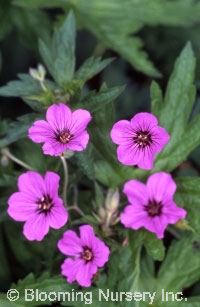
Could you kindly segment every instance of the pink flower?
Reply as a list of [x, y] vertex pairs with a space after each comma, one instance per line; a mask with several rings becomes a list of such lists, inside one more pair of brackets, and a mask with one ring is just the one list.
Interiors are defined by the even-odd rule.
[[12, 194], [8, 201], [9, 206], [8, 210], [8, 214], [16, 221], [25, 222], [23, 232], [25, 236], [28, 240], [34, 240], [41, 241], [48, 232], [50, 227], [58, 229], [65, 225], [67, 221], [68, 215], [63, 205], [62, 199], [58, 197], [59, 182], [60, 178], [56, 173], [51, 172], [47, 172], [44, 178], [39, 174], [33, 171], [29, 171], [19, 176], [18, 180], [18, 184], [19, 192]]
[[30, 139], [34, 142], [39, 143], [44, 143], [43, 148], [44, 154], [48, 154], [53, 156], [57, 156], [61, 154], [67, 150], [77, 151], [81, 151], [85, 149], [88, 143], [89, 139], [89, 135], [85, 129], [88, 124], [91, 120], [91, 116], [89, 112], [85, 110], [79, 109], [73, 112], [71, 111], [69, 107], [61, 103], [58, 105], [54, 104], [48, 108], [46, 115], [47, 122], [46, 120], [37, 120], [29, 130], [28, 134]]
[[164, 238], [164, 232], [168, 224], [175, 224], [179, 219], [183, 219], [186, 215], [186, 211], [184, 209], [177, 207], [173, 199], [174, 194], [176, 189], [176, 184], [172, 178], [171, 175], [163, 172], [159, 172], [154, 174], [149, 177], [146, 185], [136, 180], [131, 180], [127, 182], [124, 186], [123, 192], [126, 194], [128, 199], [131, 204], [126, 207], [124, 211], [121, 215], [121, 221], [125, 227], [131, 228], [137, 230], [142, 227], [143, 227], [152, 232], [156, 233], [158, 238]]
[[153, 164], [154, 156], [156, 152], [160, 152], [163, 148], [169, 141], [170, 137], [165, 129], [159, 126], [158, 127], [158, 122], [155, 116], [151, 114], [147, 113], [138, 113], [130, 121], [126, 120], [122, 120], [115, 123], [110, 133], [112, 140], [115, 144], [119, 145], [117, 150], [118, 160], [122, 163], [126, 165], [137, 165], [141, 168], [149, 170], [153, 168]]
[[63, 237], [58, 243], [58, 247], [63, 254], [73, 257], [71, 258], [66, 258], [64, 262], [61, 267], [62, 275], [66, 276], [68, 282], [71, 283], [76, 280], [81, 286], [88, 287], [91, 285], [91, 281], [94, 274], [96, 274], [98, 267], [103, 267], [108, 260], [110, 252], [108, 247], [99, 239], [95, 236], [93, 228], [89, 225], [86, 225], [79, 227], [80, 235], [80, 239], [74, 231], [69, 230], [65, 232]]

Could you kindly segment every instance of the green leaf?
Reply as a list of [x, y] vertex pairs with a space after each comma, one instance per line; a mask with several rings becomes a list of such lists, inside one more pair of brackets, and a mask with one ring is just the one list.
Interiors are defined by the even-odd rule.
[[144, 73], [150, 76], [158, 77], [162, 77], [158, 70], [154, 67], [153, 63], [148, 59], [148, 54], [144, 51], [142, 49], [143, 44], [141, 39], [138, 38], [133, 36], [123, 35], [117, 33], [101, 32], [101, 29], [95, 29], [91, 27], [90, 28], [90, 29], [97, 37], [107, 48], [111, 48], [115, 51], [117, 52], [131, 64], [135, 69]]
[[40, 40], [39, 43], [39, 49], [42, 57], [49, 71], [57, 83], [61, 86], [72, 80], [74, 74], [75, 64], [75, 21], [74, 16], [72, 12], [70, 12], [62, 26], [55, 30], [54, 34], [52, 39], [51, 46], [48, 46], [44, 41]]
[[158, 287], [162, 289], [162, 287], [166, 291], [171, 291], [176, 292], [181, 290], [190, 286], [194, 283], [199, 280], [200, 276], [200, 254], [199, 250], [195, 249], [194, 244], [196, 239], [193, 235], [189, 235], [178, 241], [175, 241], [171, 244], [166, 257], [158, 273]]
[[35, 51], [37, 54], [38, 52], [38, 38], [40, 38], [44, 40], [48, 39], [51, 26], [50, 20], [46, 12], [40, 10], [34, 9], [36, 10], [31, 10], [23, 9], [15, 7], [11, 7], [11, 16], [9, 21], [12, 21], [13, 26], [17, 32], [20, 38], [24, 44]]
[[[20, 73], [22, 74], [18, 74], [18, 76], [20, 80], [12, 81], [8, 82], [7, 85], [0, 88], [0, 96], [9, 97], [21, 97], [25, 103], [29, 105], [32, 109], [40, 113], [43, 109], [43, 104], [47, 105], [46, 100], [49, 102], [52, 95], [52, 89], [55, 89], [55, 83], [49, 80], [45, 80], [45, 85], [48, 89], [45, 93], [42, 89], [40, 84], [38, 80], [33, 79], [29, 74], [24, 74]], [[54, 101], [54, 96], [53, 99]]]
[[14, 154], [18, 157], [23, 157], [23, 161], [32, 167], [32, 169], [39, 172], [43, 175], [46, 171], [50, 171], [50, 170], [54, 171], [57, 163], [56, 161], [57, 160], [52, 157], [48, 155], [47, 156], [43, 154], [41, 144], [36, 144], [29, 139], [23, 139], [18, 141], [15, 147], [16, 147]]
[[0, 148], [2, 148], [9, 145], [14, 142], [27, 136], [27, 133], [28, 129], [31, 125], [39, 116], [38, 114], [33, 113], [31, 114], [27, 114], [19, 117], [16, 122], [11, 122], [7, 129], [7, 135], [4, 137], [0, 139]]
[[82, 106], [86, 109], [87, 109], [91, 112], [95, 112], [98, 110], [111, 102], [113, 102], [124, 90], [125, 86], [117, 86], [110, 88], [102, 89], [97, 93], [94, 91], [90, 93], [86, 96], [83, 99], [80, 104], [80, 106]]
[[169, 133], [173, 133], [171, 137], [175, 138], [177, 134], [183, 131], [186, 125], [189, 118], [194, 101], [194, 84], [193, 86], [195, 72], [195, 68], [196, 60], [190, 43], [188, 43], [181, 53], [175, 64], [174, 70], [172, 74], [168, 83], [167, 88], [165, 95], [164, 104], [159, 120], [161, 125], [166, 128]]
[[103, 203], [104, 205], [105, 200], [103, 190], [101, 186], [96, 182], [95, 183], [95, 200], [96, 208], [98, 208], [102, 207]]
[[[200, 135], [198, 132], [200, 128], [200, 123], [199, 119], [200, 115], [197, 115], [192, 121], [188, 122], [195, 99], [196, 90], [193, 84], [194, 82], [195, 64], [196, 62], [191, 45], [189, 42], [181, 53], [175, 64], [175, 67], [172, 75], [169, 81], [166, 92], [163, 105], [161, 109], [159, 103], [159, 124], [167, 130], [170, 135], [170, 141], [162, 152], [157, 155], [154, 171], [164, 170], [170, 172], [177, 167], [180, 163], [184, 161], [192, 150], [200, 144]], [[160, 92], [158, 96], [161, 96]]]
[[200, 183], [200, 178], [198, 177], [185, 177], [181, 178], [181, 177], [176, 179], [177, 185], [177, 191], [175, 195], [175, 199], [177, 204], [181, 207], [185, 208], [187, 212], [187, 214], [186, 218], [189, 223], [189, 225], [193, 228], [196, 233], [200, 235], [200, 225], [199, 221], [200, 213], [200, 189], [199, 191]]
[[90, 30], [105, 47], [113, 49], [132, 64], [135, 68], [144, 73], [156, 77], [160, 76], [160, 74], [149, 59], [147, 53], [142, 50], [143, 46], [143, 42], [137, 37], [132, 35], [135, 34], [145, 26], [165, 25], [166, 26], [183, 26], [192, 25], [199, 22], [200, 12], [200, 3], [193, 1], [181, 0], [176, 0], [172, 1], [168, 0], [142, 0], [138, 1], [132, 0], [124, 0], [123, 2], [120, 0], [95, 0], [91, 1], [85, 0], [81, 1], [65, 0], [55, 0], [52, 4], [52, 1], [46, 0], [41, 1], [37, 0], [15, 0], [14, 3], [23, 6], [30, 7], [62, 7], [66, 10], [73, 8], [75, 11], [81, 26]]
[[[12, 267], [12, 261], [16, 264], [15, 271], [17, 276], [22, 270], [26, 274], [32, 271], [38, 271], [42, 268], [46, 254], [44, 254], [45, 248], [45, 244], [38, 244], [38, 242], [30, 242], [22, 235], [23, 229], [22, 225], [13, 221], [9, 218], [10, 219], [3, 224], [6, 241], [10, 251], [12, 258], [8, 258], [9, 264]], [[31, 261], [34, 257], [35, 261]], [[15, 192], [16, 190], [16, 184], [15, 186]], [[17, 249], [16, 246], [16, 241], [17, 243]]]
[[[35, 294], [37, 289], [40, 292], [50, 293], [53, 292], [57, 294], [59, 292], [65, 292], [69, 291], [69, 294], [73, 287], [75, 290], [76, 286], [72, 285], [68, 283], [67, 284], [65, 279], [60, 275], [50, 276], [51, 275], [47, 272], [43, 274], [43, 275], [36, 279], [34, 275], [31, 273], [24, 279], [23, 280], [19, 280], [17, 284], [12, 284], [10, 288], [15, 289], [19, 292], [19, 298], [20, 296], [19, 302], [17, 301], [15, 302], [15, 306], [18, 307], [18, 306], [23, 307], [31, 306], [52, 305], [52, 301], [47, 298], [48, 299], [44, 301], [38, 300], [36, 300], [36, 296]], [[29, 295], [29, 301], [25, 301], [25, 292], [26, 290], [29, 294], [32, 290], [34, 294], [33, 299], [32, 301], [32, 296]], [[6, 296], [6, 295], [1, 294], [0, 299], [0, 304], [1, 302], [3, 307], [8, 305], [4, 304]], [[31, 289], [29, 292], [25, 289]], [[52, 298], [55, 298], [55, 295], [52, 295]], [[10, 306], [10, 302], [9, 305], [7, 306]]]
[[144, 234], [144, 240], [143, 238], [144, 245], [146, 249], [149, 254], [150, 255], [151, 255], [154, 260], [158, 260], [161, 261], [164, 259], [165, 253], [165, 248], [163, 244], [163, 241], [157, 238], [155, 234], [147, 231], [145, 229]]
[[54, 0], [52, 3], [52, 0], [43, 0], [42, 2], [39, 0], [14, 0], [13, 2], [14, 4], [22, 6], [28, 8], [39, 8], [37, 7], [44, 8], [49, 8], [60, 7], [60, 6], [65, 4], [66, 2], [66, 0]]
[[99, 57], [95, 58], [96, 57], [91, 57], [87, 59], [83, 64], [77, 71], [75, 74], [75, 79], [82, 80], [85, 82], [90, 79], [94, 76], [100, 72], [108, 65], [113, 61], [113, 58], [110, 58], [103, 60]]
[[33, 79], [30, 75], [26, 74], [20, 74], [18, 75], [21, 80], [7, 82], [9, 83], [7, 85], [0, 88], [0, 96], [9, 97], [21, 97], [34, 95], [41, 92], [41, 88], [39, 83], [38, 81]]
[[[11, 305], [11, 302], [10, 302], [5, 294], [1, 293], [0, 294], [0, 302], [1, 306], [8, 307], [12, 306]], [[15, 307], [27, 307], [27, 305], [23, 304], [20, 302], [15, 301]]]
[[11, 274], [10, 273], [10, 269], [6, 253], [5, 244], [4, 240], [3, 239], [3, 228], [1, 224], [0, 227], [0, 260], [1, 264], [0, 269], [0, 288], [2, 289], [9, 285], [10, 281]]
[[77, 153], [75, 157], [76, 157], [78, 167], [80, 167], [89, 179], [94, 180], [95, 176], [94, 168], [94, 164], [92, 152], [92, 149], [90, 145], [88, 145], [86, 149], [83, 151]]
[[159, 117], [163, 104], [162, 90], [161, 89], [158, 84], [154, 80], [151, 84], [150, 93], [151, 91], [151, 110], [153, 114], [157, 117]]
[[200, 303], [200, 296], [196, 296], [194, 297], [190, 297], [187, 299], [188, 300], [184, 302], [184, 300], [180, 302], [179, 301], [179, 305], [177, 302], [177, 307], [199, 307]]

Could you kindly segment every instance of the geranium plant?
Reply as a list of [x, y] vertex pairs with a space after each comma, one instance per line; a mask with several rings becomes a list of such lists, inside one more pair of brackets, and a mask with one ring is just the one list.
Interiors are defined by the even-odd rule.
[[[0, 306], [7, 306], [34, 306], [48, 305], [61, 306], [83, 306], [87, 304], [94, 306], [164, 306], [197, 307], [200, 303], [200, 182], [199, 171], [200, 120], [198, 91], [199, 81], [195, 74], [196, 62], [192, 44], [188, 41], [178, 56], [170, 76], [165, 76], [157, 82], [145, 76], [162, 77], [160, 73], [141, 50], [141, 39], [130, 35], [148, 25], [195, 26], [200, 14], [199, 3], [191, 1], [172, 1], [125, 1], [124, 6], [118, 1], [66, 1], [62, 0], [48, 1], [16, 0], [4, 6], [15, 19], [4, 33], [5, 38], [16, 22], [16, 31], [26, 44], [29, 40], [29, 31], [33, 36], [29, 46], [31, 55], [36, 57], [34, 61], [29, 60], [25, 73], [18, 73], [18, 80], [8, 82], [0, 87], [1, 100], [8, 103], [0, 123], [1, 172], [0, 185]], [[87, 41], [97, 45], [91, 53], [88, 47]], [[2, 58], [3, 68], [6, 57], [3, 44]], [[27, 29], [23, 15], [29, 16]], [[19, 103], [14, 112], [9, 106]], [[91, 32], [80, 31], [76, 29], [85, 28]], [[13, 65], [7, 61], [6, 69]], [[25, 62], [21, 53], [20, 61]], [[84, 57], [87, 50], [88, 58]], [[138, 105], [133, 103], [136, 98]]]

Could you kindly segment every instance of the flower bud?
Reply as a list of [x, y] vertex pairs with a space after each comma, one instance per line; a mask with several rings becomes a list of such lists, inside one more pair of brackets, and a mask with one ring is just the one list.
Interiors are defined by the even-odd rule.
[[33, 79], [39, 80], [38, 71], [36, 69], [30, 68], [29, 71], [30, 76], [31, 75]]
[[29, 74], [34, 78], [32, 79], [35, 79], [41, 82], [43, 82], [45, 78], [46, 72], [46, 71], [43, 65], [39, 64], [37, 69], [30, 68], [29, 70]]
[[178, 221], [175, 225], [176, 227], [182, 230], [186, 230], [195, 231], [193, 229], [189, 224], [187, 220], [182, 219]]
[[45, 79], [46, 71], [43, 65], [39, 64], [38, 67], [38, 71], [40, 78], [41, 82], [42, 81]]
[[98, 216], [101, 218], [102, 222], [104, 222], [107, 216], [107, 213], [104, 208], [100, 207], [102, 208], [99, 208], [98, 212]]
[[1, 164], [4, 168], [5, 167], [9, 164], [9, 159], [6, 155], [2, 155], [1, 160]]
[[106, 197], [105, 204], [106, 209], [110, 211], [115, 211], [117, 210], [119, 205], [120, 195], [118, 189], [117, 190], [113, 192], [113, 190], [109, 189]]

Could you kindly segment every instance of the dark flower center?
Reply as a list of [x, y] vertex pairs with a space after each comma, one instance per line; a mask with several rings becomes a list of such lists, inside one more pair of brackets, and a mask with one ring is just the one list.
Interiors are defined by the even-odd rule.
[[73, 135], [70, 134], [69, 131], [68, 131], [65, 129], [61, 131], [57, 134], [57, 140], [64, 144], [70, 143], [68, 142], [72, 139]]
[[83, 247], [84, 250], [81, 255], [81, 258], [88, 262], [92, 260], [93, 258], [93, 253], [91, 249], [87, 247]]
[[136, 136], [133, 137], [134, 144], [135, 142], [140, 148], [144, 148], [151, 145], [153, 141], [152, 142], [152, 138], [151, 135], [149, 131], [144, 131], [140, 130], [136, 132]]
[[146, 210], [147, 212], [150, 217], [160, 216], [162, 213], [162, 208], [163, 206], [161, 202], [158, 202], [154, 200], [151, 200], [146, 207]]
[[38, 202], [38, 208], [40, 213], [46, 213], [50, 212], [51, 209], [53, 205], [53, 203], [51, 199], [48, 195], [44, 195]]

